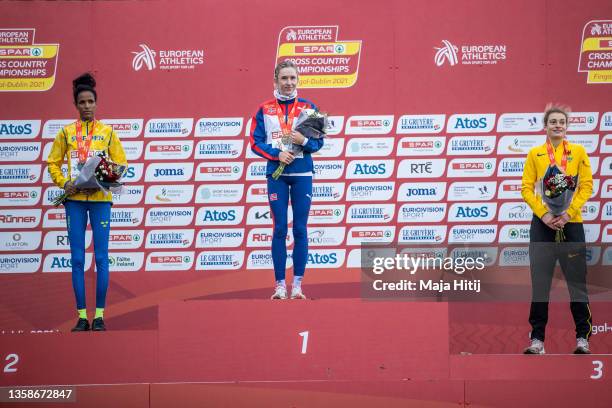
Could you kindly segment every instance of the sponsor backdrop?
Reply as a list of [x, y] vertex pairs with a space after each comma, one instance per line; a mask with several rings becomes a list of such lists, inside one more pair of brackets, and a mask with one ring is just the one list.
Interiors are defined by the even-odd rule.
[[[49, 204], [60, 191], [50, 181], [45, 160], [58, 129], [76, 119], [70, 81], [84, 71], [94, 71], [98, 80], [98, 118], [111, 125], [122, 139], [130, 164], [126, 191], [114, 199], [110, 244], [111, 278], [109, 315], [120, 327], [151, 328], [156, 305], [163, 300], [210, 297], [267, 296], [272, 283], [270, 246], [272, 223], [266, 195], [265, 162], [251, 153], [247, 129], [259, 104], [272, 96], [272, 72], [276, 62], [288, 58], [300, 64], [302, 97], [310, 99], [330, 115], [332, 127], [324, 148], [317, 154], [309, 234], [310, 250], [307, 281], [318, 296], [353, 296], [355, 292], [342, 292], [329, 283], [357, 282], [362, 242], [497, 245], [497, 266], [524, 266], [531, 213], [520, 197], [520, 178], [528, 149], [544, 141], [541, 111], [550, 100], [572, 106], [568, 140], [584, 145], [591, 158], [595, 182], [594, 194], [583, 210], [587, 239], [597, 250], [590, 264], [605, 267], [612, 259], [612, 141], [612, 8], [608, 1], [566, 2], [553, 5], [540, 1], [491, 2], [487, 1], [421, 3], [416, 1], [354, 2], [330, 1], [321, 9], [232, 0], [224, 2], [108, 2], [76, 3], [21, 2], [0, 4], [0, 242], [0, 329], [53, 328], [73, 314], [69, 248], [64, 211]], [[91, 253], [85, 267], [94, 271]]]

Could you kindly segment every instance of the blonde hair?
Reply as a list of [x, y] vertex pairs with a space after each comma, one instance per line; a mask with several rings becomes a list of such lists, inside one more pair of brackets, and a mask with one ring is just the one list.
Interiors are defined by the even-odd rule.
[[565, 117], [567, 123], [569, 120], [569, 114], [571, 110], [570, 106], [558, 104], [550, 103], [546, 105], [544, 114], [543, 125], [546, 126], [550, 114], [555, 113], [562, 113]]
[[274, 80], [278, 80], [278, 76], [281, 69], [286, 68], [292, 68], [296, 70], [296, 75], [297, 73], [299, 77], [299, 74], [297, 64], [290, 60], [286, 60], [279, 62], [276, 66], [274, 72]]

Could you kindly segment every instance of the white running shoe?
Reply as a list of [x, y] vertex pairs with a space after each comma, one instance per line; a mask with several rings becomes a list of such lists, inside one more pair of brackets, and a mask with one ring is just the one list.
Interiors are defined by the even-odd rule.
[[287, 290], [285, 286], [280, 285], [276, 285], [274, 294], [271, 297], [271, 299], [287, 299]]
[[589, 347], [589, 343], [587, 339], [585, 338], [577, 338], [577, 345], [574, 354], [591, 354]]
[[302, 292], [301, 287], [292, 287], [291, 294], [291, 299], [307, 299], [305, 295]]
[[531, 345], [524, 350], [524, 354], [537, 354], [541, 355], [545, 354], [544, 342], [538, 339], [532, 339], [531, 341]]

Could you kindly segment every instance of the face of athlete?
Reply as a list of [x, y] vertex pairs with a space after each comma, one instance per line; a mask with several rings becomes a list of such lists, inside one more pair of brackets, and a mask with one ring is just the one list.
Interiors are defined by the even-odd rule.
[[280, 94], [286, 96], [290, 96], [294, 91], [297, 87], [298, 81], [298, 75], [296, 69], [291, 67], [287, 67], [281, 69], [278, 74], [278, 77], [275, 81], [275, 85]]
[[96, 102], [94, 94], [90, 91], [81, 91], [77, 96], [76, 107], [79, 113], [80, 119], [84, 121], [89, 121], [94, 119], [95, 115], [96, 106]]
[[567, 129], [567, 121], [565, 115], [561, 113], [554, 112], [549, 115], [547, 123], [545, 124], [545, 128], [548, 138], [552, 141], [561, 141], [565, 137]]

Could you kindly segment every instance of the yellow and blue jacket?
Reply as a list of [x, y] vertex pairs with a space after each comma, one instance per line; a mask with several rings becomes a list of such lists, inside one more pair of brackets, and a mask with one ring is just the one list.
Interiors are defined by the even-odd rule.
[[[573, 176], [578, 175], [578, 185], [574, 193], [570, 206], [567, 211], [570, 218], [570, 222], [575, 222], [579, 223], [583, 221], [581, 214], [582, 207], [592, 195], [593, 182], [592, 171], [588, 155], [582, 145], [576, 144], [568, 143], [568, 151], [567, 164], [565, 174]], [[540, 183], [550, 164], [546, 143], [542, 145], [534, 147], [529, 152], [525, 164], [522, 179], [522, 183], [521, 194], [524, 200], [530, 207], [535, 215], [540, 218], [549, 211], [545, 204], [542, 202], [541, 195], [535, 192], [535, 187], [536, 183]], [[563, 152], [563, 143], [560, 143], [555, 150], [555, 161], [559, 168], [562, 160]]]
[[[63, 188], [66, 182], [74, 179], [74, 167], [78, 161], [78, 150], [76, 130], [76, 121], [61, 129], [56, 136], [50, 153], [47, 160], [49, 173], [53, 181], [58, 187]], [[127, 165], [127, 161], [125, 153], [120, 140], [111, 127], [96, 120], [89, 152], [89, 156], [102, 152], [112, 161], [119, 164]], [[76, 193], [69, 197], [70, 200], [85, 201], [89, 201], [112, 202], [112, 193], [101, 190], [92, 194]], [[89, 134], [91, 131], [92, 121], [82, 122], [82, 130], [83, 134]], [[62, 171], [62, 165], [66, 158], [68, 162], [68, 171], [66, 175]]]

